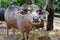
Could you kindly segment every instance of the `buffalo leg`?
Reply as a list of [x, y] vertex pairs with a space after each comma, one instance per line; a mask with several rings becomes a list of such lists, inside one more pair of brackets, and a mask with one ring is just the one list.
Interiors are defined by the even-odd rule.
[[27, 40], [28, 40], [28, 33], [26, 32], [24, 32], [24, 39]]
[[7, 25], [7, 32], [6, 37], [9, 38], [9, 27]]
[[9, 36], [9, 30], [10, 28], [7, 24], [7, 32], [6, 37], [7, 39], [5, 40], [8, 40]]
[[15, 29], [13, 27], [13, 40], [18, 40], [15, 33]]

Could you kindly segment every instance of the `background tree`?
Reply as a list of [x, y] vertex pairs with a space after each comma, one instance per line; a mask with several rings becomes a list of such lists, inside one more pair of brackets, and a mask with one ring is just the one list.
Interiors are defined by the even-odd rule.
[[26, 4], [29, 5], [30, 5], [31, 0], [30, 2], [30, 0], [26, 0]]
[[54, 13], [54, 0], [49, 0], [49, 11], [48, 9], [49, 12], [47, 25], [47, 31], [52, 30], [53, 30], [53, 25]]

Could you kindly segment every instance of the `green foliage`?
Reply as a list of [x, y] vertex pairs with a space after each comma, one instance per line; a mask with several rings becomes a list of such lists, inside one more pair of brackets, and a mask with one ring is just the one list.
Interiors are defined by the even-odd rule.
[[44, 5], [44, 0], [35, 0], [35, 4], [39, 6], [41, 9]]
[[[13, 2], [13, 4], [17, 5], [21, 5], [26, 2], [24, 1], [26, 0], [1, 0], [1, 7], [6, 7], [4, 8], [8, 7], [11, 1]], [[44, 1], [42, 0], [35, 0], [35, 4], [39, 6], [39, 7], [43, 7], [44, 3]]]
[[[9, 6], [11, 1], [16, 5], [20, 5], [24, 4], [26, 0], [0, 0], [1, 2], [1, 7], [3, 7], [7, 8]], [[57, 10], [57, 12], [60, 11], [60, 0], [54, 0], [55, 2], [54, 8], [56, 12]], [[35, 4], [39, 6], [41, 8], [45, 5], [44, 2], [44, 0], [35, 0]]]
[[9, 6], [9, 1], [7, 0], [1, 0], [1, 7], [5, 7], [5, 8]]
[[56, 12], [59, 12], [60, 10], [60, 0], [55, 0], [55, 4], [54, 7]]
[[21, 5], [25, 3], [25, 0], [15, 0], [12, 2], [16, 5]]
[[17, 5], [21, 5], [26, 2], [24, 1], [26, 0], [0, 0], [1, 2], [1, 7], [7, 8], [10, 4], [12, 1], [13, 3], [13, 4]]

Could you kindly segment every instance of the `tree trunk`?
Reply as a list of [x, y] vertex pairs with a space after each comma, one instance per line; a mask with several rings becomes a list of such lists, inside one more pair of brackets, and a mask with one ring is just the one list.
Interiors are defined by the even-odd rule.
[[35, 4], [35, 0], [31, 0], [32, 4]]
[[30, 5], [30, 0], [26, 0], [26, 4], [29, 5]]
[[49, 11], [48, 9], [49, 13], [47, 23], [47, 31], [53, 30], [53, 25], [54, 13], [54, 0], [49, 0]]

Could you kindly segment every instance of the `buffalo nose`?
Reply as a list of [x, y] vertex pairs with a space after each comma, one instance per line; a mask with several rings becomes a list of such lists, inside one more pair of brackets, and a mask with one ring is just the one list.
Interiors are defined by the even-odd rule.
[[34, 21], [39, 21], [39, 19], [37, 18], [35, 18], [37, 19], [33, 18]]

